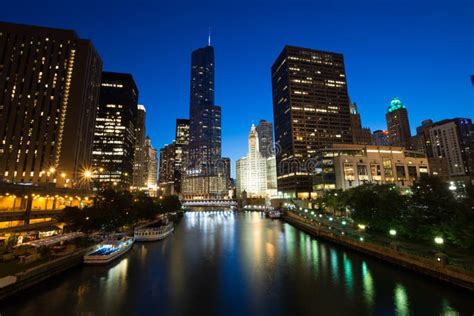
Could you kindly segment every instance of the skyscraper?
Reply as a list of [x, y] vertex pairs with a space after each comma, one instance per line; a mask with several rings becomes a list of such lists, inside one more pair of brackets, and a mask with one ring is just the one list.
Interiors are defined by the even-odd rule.
[[175, 177], [175, 157], [176, 153], [175, 146], [174, 142], [166, 145], [160, 149], [159, 166], [159, 186], [163, 193], [163, 194], [168, 195], [175, 194], [175, 185], [174, 181]]
[[372, 142], [372, 140], [370, 128], [363, 128], [361, 119], [360, 114], [358, 111], [357, 104], [355, 103], [350, 103], [351, 122], [351, 126], [353, 138], [353, 144], [361, 144], [370, 145]]
[[252, 124], [248, 139], [248, 151], [247, 155], [236, 162], [237, 190], [237, 195], [242, 197], [242, 193], [245, 191], [247, 197], [268, 197], [276, 194], [276, 181], [275, 158], [274, 156], [270, 156], [265, 157], [261, 154], [259, 136], [256, 127]]
[[387, 146], [389, 145], [388, 136], [388, 131], [384, 130], [377, 130], [373, 132], [372, 137], [372, 144], [376, 146]]
[[260, 120], [258, 125], [256, 127], [256, 131], [258, 135], [259, 141], [259, 149], [262, 156], [265, 157], [273, 156], [274, 155], [273, 134], [273, 128], [272, 123], [265, 120]]
[[144, 106], [139, 104], [137, 108], [137, 117], [135, 127], [135, 147], [134, 151], [133, 172], [133, 183], [132, 185], [134, 190], [142, 190], [148, 188], [148, 170], [147, 157], [146, 134], [146, 110]]
[[225, 172], [219, 170], [221, 155], [221, 107], [214, 104], [214, 49], [211, 45], [198, 49], [192, 53], [191, 64], [190, 114], [189, 142], [188, 149], [188, 157], [186, 169], [186, 175], [184, 179], [183, 194], [186, 199], [205, 198], [223, 198], [226, 194], [226, 179], [222, 176]]
[[182, 178], [185, 173], [187, 161], [188, 154], [189, 136], [189, 125], [190, 123], [188, 119], [177, 119], [176, 122], [175, 148], [175, 162], [174, 179], [175, 193], [181, 193], [181, 188]]
[[96, 180], [103, 184], [116, 186], [127, 189], [132, 185], [132, 178], [136, 136], [135, 125], [137, 121], [137, 111], [138, 91], [132, 75], [124, 73], [103, 72], [97, 116], [93, 149], [93, 163]]
[[0, 22], [0, 179], [10, 182], [53, 183], [60, 187], [73, 187], [82, 186], [85, 182], [83, 178], [84, 170], [90, 167], [95, 119], [95, 111], [99, 95], [102, 62], [91, 41], [80, 39], [73, 30], [56, 29]]
[[350, 112], [343, 55], [338, 53], [326, 52], [291, 46], [285, 46], [272, 67], [273, 111], [274, 116], [276, 156], [278, 181], [278, 190], [289, 197], [309, 198], [312, 187], [311, 175], [313, 167], [311, 160], [318, 149], [333, 143], [352, 143]]
[[147, 166], [146, 167], [147, 175], [146, 173], [147, 182], [147, 186], [148, 192], [150, 196], [156, 196], [157, 186], [158, 180], [157, 182], [158, 163], [157, 150], [152, 146], [150, 137], [146, 137], [145, 143], [146, 151], [146, 156], [145, 161]]
[[454, 118], [433, 123], [429, 129], [430, 141], [432, 148], [432, 154], [434, 158], [445, 158], [447, 161], [447, 174], [449, 180], [469, 181], [474, 184], [474, 125], [470, 119], [464, 118]]
[[401, 146], [405, 147], [410, 146], [410, 141], [411, 135], [409, 122], [407, 110], [405, 106], [399, 99], [395, 97], [391, 101], [386, 114], [387, 127], [389, 134], [388, 136], [389, 144], [393, 146]]

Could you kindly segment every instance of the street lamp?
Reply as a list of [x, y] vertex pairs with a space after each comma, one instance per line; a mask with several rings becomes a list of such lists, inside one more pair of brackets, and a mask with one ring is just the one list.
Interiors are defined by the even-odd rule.
[[396, 236], [397, 235], [397, 231], [395, 229], [391, 229], [390, 228], [389, 233], [391, 236]]
[[440, 245], [444, 244], [444, 239], [441, 237], [438, 236], [434, 238], [434, 242], [438, 245]]

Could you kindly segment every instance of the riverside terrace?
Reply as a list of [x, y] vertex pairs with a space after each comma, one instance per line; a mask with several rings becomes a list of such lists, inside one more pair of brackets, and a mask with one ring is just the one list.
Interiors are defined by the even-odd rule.
[[65, 188], [57, 188], [51, 185], [25, 185], [5, 183], [0, 183], [0, 238], [4, 237], [8, 234], [16, 232], [32, 230], [40, 230], [50, 226], [55, 223], [54, 216], [61, 212], [67, 206], [76, 206], [81, 208], [92, 204], [93, 191]]

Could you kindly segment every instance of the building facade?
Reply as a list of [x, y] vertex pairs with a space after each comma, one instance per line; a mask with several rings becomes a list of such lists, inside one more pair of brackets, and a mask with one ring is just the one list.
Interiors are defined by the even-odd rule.
[[428, 159], [424, 153], [409, 151], [402, 147], [336, 144], [328, 148], [319, 150], [317, 154], [316, 171], [313, 176], [313, 185], [316, 192], [322, 193], [326, 190], [339, 189], [347, 189], [355, 187], [365, 183], [370, 183], [381, 184], [392, 183], [403, 188], [407, 188], [413, 184], [421, 175], [429, 173]]
[[384, 130], [377, 130], [373, 132], [372, 137], [372, 145], [379, 146], [388, 146], [389, 144], [388, 135], [389, 135], [388, 131]]
[[258, 136], [259, 142], [259, 150], [263, 158], [264, 157], [269, 157], [275, 155], [274, 149], [273, 136], [273, 127], [272, 123], [265, 120], [260, 120], [256, 127], [256, 131]]
[[175, 159], [174, 182], [174, 190], [177, 194], [181, 194], [181, 189], [182, 179], [185, 174], [185, 170], [187, 169], [188, 153], [189, 137], [189, 133], [190, 121], [187, 119], [177, 119], [176, 122], [175, 145]]
[[236, 184], [237, 196], [241, 197], [245, 191], [245, 197], [253, 198], [256, 197], [264, 198], [276, 195], [276, 164], [274, 155], [265, 157], [261, 154], [259, 136], [256, 127], [252, 124], [248, 139], [248, 151], [247, 155], [236, 162]]
[[351, 126], [353, 138], [353, 144], [363, 144], [368, 145], [372, 144], [372, 138], [370, 128], [366, 128], [362, 127], [362, 123], [360, 114], [358, 111], [356, 103], [350, 103], [351, 122]]
[[176, 167], [175, 161], [176, 155], [175, 144], [174, 142], [166, 145], [160, 149], [159, 166], [159, 187], [163, 195], [170, 195], [175, 194], [175, 165]]
[[429, 129], [430, 142], [433, 158], [445, 159], [447, 166], [447, 175], [449, 180], [468, 182], [474, 183], [474, 126], [471, 119], [463, 118], [454, 118], [440, 121], [432, 124]]
[[132, 76], [124, 73], [103, 72], [102, 79], [95, 131], [93, 146], [93, 160], [94, 180], [101, 186], [112, 186], [124, 189], [128, 189], [132, 186], [134, 163], [134, 159], [136, 132], [138, 91]]
[[147, 181], [146, 185], [148, 192], [149, 196], [156, 196], [158, 187], [158, 159], [157, 150], [152, 146], [150, 137], [146, 137], [145, 143], [146, 151], [146, 156], [145, 160], [146, 168], [146, 177]]
[[79, 38], [74, 31], [48, 28], [0, 22], [0, 180], [15, 183], [53, 183], [59, 187], [81, 187], [88, 186], [88, 181], [84, 177], [85, 170], [90, 167], [96, 115], [96, 107], [98, 102], [102, 68], [102, 61], [91, 42]]
[[312, 159], [315, 155], [317, 150], [333, 143], [351, 143], [353, 138], [351, 131], [351, 121], [343, 55], [338, 53], [326, 52], [286, 45], [272, 66], [273, 111], [274, 117], [276, 157], [278, 181], [278, 189], [283, 195], [288, 197], [309, 198], [312, 190], [311, 176], [313, 169]]
[[135, 127], [135, 145], [133, 167], [133, 180], [132, 185], [134, 191], [139, 191], [144, 190], [148, 188], [148, 173], [147, 156], [146, 133], [146, 110], [144, 105], [139, 104], [137, 108], [137, 117]]
[[214, 104], [214, 48], [210, 45], [193, 51], [191, 61], [190, 117], [188, 155], [187, 159], [186, 174], [182, 182], [182, 196], [186, 199], [219, 199], [227, 196], [227, 190], [226, 186], [228, 175], [226, 175], [220, 162], [221, 158], [221, 107]]
[[388, 140], [390, 145], [394, 146], [398, 146], [409, 147], [410, 145], [411, 134], [407, 110], [404, 104], [397, 98], [393, 98], [391, 101], [386, 114], [386, 118], [388, 134]]

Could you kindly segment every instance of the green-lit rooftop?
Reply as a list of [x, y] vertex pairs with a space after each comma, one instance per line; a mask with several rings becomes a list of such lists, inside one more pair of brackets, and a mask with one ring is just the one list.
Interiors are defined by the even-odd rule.
[[396, 97], [391, 100], [390, 105], [388, 108], [388, 112], [392, 112], [396, 110], [403, 109], [401, 108], [406, 108], [400, 100], [400, 99]]

